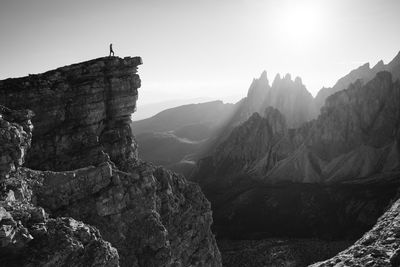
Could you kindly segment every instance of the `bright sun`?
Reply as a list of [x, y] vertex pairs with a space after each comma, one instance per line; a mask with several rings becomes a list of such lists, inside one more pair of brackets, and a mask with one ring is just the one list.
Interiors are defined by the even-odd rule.
[[281, 14], [280, 14], [278, 23], [281, 36], [288, 41], [292, 42], [296, 42], [298, 44], [308, 44], [314, 42], [319, 38], [321, 38], [321, 34], [323, 30], [324, 25], [323, 21], [324, 21], [322, 9], [318, 5], [310, 3], [306, 4], [297, 4], [292, 3], [290, 6], [286, 6]]

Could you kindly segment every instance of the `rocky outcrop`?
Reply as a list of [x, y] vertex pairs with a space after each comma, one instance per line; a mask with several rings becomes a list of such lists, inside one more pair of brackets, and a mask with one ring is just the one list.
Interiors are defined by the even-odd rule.
[[33, 189], [26, 176], [21, 176], [20, 173], [25, 154], [30, 145], [32, 133], [32, 125], [30, 121], [34, 113], [25, 110], [15, 111], [0, 106], [0, 150], [2, 159], [2, 171], [0, 178], [0, 266], [48, 266], [52, 265], [63, 266], [118, 266], [118, 254], [116, 249], [103, 239], [96, 228], [67, 217], [52, 219], [42, 207], [36, 205]]
[[325, 267], [336, 266], [371, 266], [382, 267], [386, 266], [391, 267], [400, 265], [400, 250], [399, 246], [400, 240], [400, 200], [397, 200], [378, 220], [374, 227], [361, 238], [351, 246], [334, 257], [328, 260], [310, 265], [313, 267], [321, 266]]
[[56, 69], [42, 74], [19, 78], [0, 81], [0, 104], [13, 109], [31, 109], [36, 115], [33, 119], [35, 130], [30, 151], [26, 159], [26, 166], [37, 169], [59, 170], [64, 171], [97, 164], [103, 161], [100, 151], [104, 148], [114, 162], [118, 162], [137, 158], [136, 151], [136, 144], [132, 139], [130, 128], [130, 116], [136, 109], [137, 90], [140, 86], [140, 77], [136, 74], [138, 65], [143, 64], [139, 57], [122, 59], [117, 57], [97, 59]]
[[10, 171], [15, 171], [17, 166], [21, 166], [23, 164], [26, 153], [31, 144], [32, 132], [33, 127], [31, 121], [33, 114], [31, 111], [27, 110], [14, 111], [0, 105], [0, 177], [7, 178]]
[[[23, 78], [0, 81], [0, 102], [12, 107], [29, 107], [36, 115], [33, 119], [35, 130], [26, 162], [27, 168], [16, 168], [6, 181], [14, 180], [20, 184], [26, 184], [29, 189], [33, 207], [43, 207], [55, 223], [56, 229], [73, 228], [68, 234], [74, 235], [77, 240], [67, 239], [80, 247], [81, 251], [69, 246], [73, 251], [84, 257], [85, 239], [75, 232], [85, 231], [102, 246], [103, 251], [91, 244], [86, 253], [93, 255], [102, 254], [100, 265], [107, 265], [106, 259], [118, 265], [118, 257], [111, 257], [119, 254], [119, 263], [123, 266], [221, 266], [221, 258], [211, 229], [212, 219], [210, 205], [197, 184], [186, 181], [184, 177], [142, 161], [137, 156], [137, 145], [130, 127], [130, 115], [134, 111], [140, 79], [136, 73], [136, 66], [142, 63], [140, 58], [111, 58], [98, 59], [65, 67], [42, 74]], [[59, 248], [49, 239], [55, 254], [62, 253], [65, 242]], [[91, 266], [81, 262], [77, 256], [76, 266]], [[54, 230], [55, 235], [61, 234]]]
[[26, 169], [23, 176], [28, 177], [35, 177], [35, 195], [38, 202], [55, 216], [70, 216], [96, 226], [100, 231], [106, 240], [110, 241], [118, 250], [121, 257], [121, 264], [133, 266], [169, 266], [174, 264], [183, 265], [192, 264], [196, 266], [218, 266], [218, 259], [219, 255], [210, 228], [212, 221], [210, 206], [197, 185], [186, 182], [184, 178], [161, 168], [157, 168], [145, 163], [141, 163], [134, 167], [129, 173], [123, 172], [115, 168], [112, 163], [104, 163], [96, 167], [90, 167], [62, 173], [33, 171]]

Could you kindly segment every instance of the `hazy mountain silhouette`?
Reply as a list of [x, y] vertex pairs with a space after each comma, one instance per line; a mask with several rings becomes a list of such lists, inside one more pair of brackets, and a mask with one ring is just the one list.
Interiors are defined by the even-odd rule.
[[[195, 105], [186, 105], [166, 110], [148, 119], [137, 121], [132, 124], [133, 131], [141, 143], [140, 152], [146, 159], [171, 168], [177, 171], [182, 170], [181, 165], [185, 166], [182, 172], [187, 175], [191, 172], [194, 162], [200, 157], [213, 154], [216, 147], [225, 141], [235, 127], [245, 123], [256, 111], [262, 118], [266, 108], [271, 107], [276, 108], [283, 115], [288, 132], [293, 132], [292, 128], [298, 128], [297, 132], [308, 127], [305, 123], [317, 117], [327, 97], [348, 87], [359, 79], [360, 86], [373, 79], [379, 71], [386, 70], [392, 73], [393, 79], [400, 78], [400, 52], [392, 61], [385, 65], [381, 60], [371, 69], [368, 63], [361, 66], [340, 79], [332, 88], [322, 88], [314, 99], [302, 83], [301, 78], [297, 77], [293, 80], [288, 73], [282, 78], [278, 73], [270, 86], [266, 71], [262, 72], [259, 78], [253, 80], [248, 90], [247, 96], [235, 104], [223, 104], [217, 101]], [[304, 149], [302, 158], [315, 157]], [[319, 179], [320, 175], [314, 176], [309, 173], [308, 179]], [[157, 149], [151, 144], [158, 143]], [[260, 167], [253, 171], [260, 172]], [[257, 166], [263, 166], [260, 162]]]
[[209, 102], [213, 99], [205, 98], [194, 98], [192, 99], [176, 99], [170, 100], [154, 103], [145, 104], [141, 105], [139, 102], [137, 109], [137, 110], [134, 115], [133, 113], [132, 120], [135, 121], [146, 119], [151, 117], [155, 115], [164, 110], [180, 106], [185, 105], [196, 103], [200, 103]]
[[150, 160], [155, 163], [168, 167], [178, 172], [188, 175], [195, 166], [197, 159], [203, 155], [202, 153], [209, 148], [209, 145], [213, 143], [217, 133], [225, 122], [229, 120], [235, 110], [235, 105], [231, 104], [225, 104], [221, 101], [214, 101], [203, 103], [186, 105], [166, 110], [161, 112], [150, 118], [138, 121], [133, 121], [132, 126], [133, 132], [140, 143], [139, 149], [139, 153], [143, 159]]
[[318, 93], [315, 98], [315, 105], [318, 110], [323, 106], [327, 97], [341, 90], [345, 89], [352, 83], [360, 79], [364, 84], [373, 79], [378, 72], [383, 71], [388, 71], [392, 73], [394, 79], [400, 79], [400, 51], [392, 60], [392, 61], [385, 65], [382, 60], [377, 63], [374, 67], [370, 68], [370, 64], [367, 63], [352, 71], [348, 74], [337, 81], [335, 85], [331, 88], [322, 88]]
[[[235, 128], [227, 139], [217, 147], [212, 157], [215, 168], [214, 173], [224, 175], [234, 173], [245, 173], [272, 183], [287, 181], [294, 182], [328, 182], [369, 176], [378, 173], [391, 172], [398, 169], [400, 160], [397, 149], [400, 126], [400, 88], [398, 82], [392, 82], [392, 75], [388, 72], [379, 72], [375, 78], [364, 85], [359, 81], [350, 85], [347, 90], [343, 90], [329, 97], [318, 118], [295, 129], [289, 129], [286, 124], [284, 116], [276, 109], [268, 107], [262, 117], [255, 112], [246, 122]], [[201, 175], [207, 177], [213, 175]]]
[[[199, 161], [199, 169], [194, 178], [202, 187], [206, 195], [212, 201], [216, 226], [220, 234], [232, 237], [234, 229], [242, 231], [257, 231], [271, 234], [275, 231], [305, 233], [312, 235], [312, 226], [317, 218], [321, 233], [334, 236], [343, 232], [334, 233], [329, 230], [330, 223], [319, 217], [333, 216], [325, 211], [332, 208], [336, 214], [342, 216], [342, 222], [332, 219], [336, 224], [334, 232], [344, 226], [343, 221], [358, 227], [365, 228], [372, 226], [370, 221], [355, 218], [367, 214], [375, 219], [380, 215], [375, 211], [382, 211], [396, 192], [390, 189], [392, 183], [397, 183], [400, 171], [400, 81], [394, 81], [391, 72], [379, 72], [372, 80], [365, 84], [358, 80], [347, 88], [328, 97], [326, 103], [317, 119], [306, 123], [297, 128], [288, 128], [283, 114], [274, 108], [267, 108], [262, 116], [255, 113], [246, 121], [232, 130], [228, 137], [218, 145], [213, 154]], [[288, 201], [295, 201], [299, 210], [291, 214], [274, 214], [280, 210], [291, 210], [286, 206]], [[342, 213], [356, 201], [360, 207], [351, 214]], [[368, 191], [383, 202], [370, 203], [371, 199], [367, 195]], [[357, 196], [349, 194], [354, 184], [359, 191]], [[270, 198], [266, 203], [261, 199], [263, 195]], [[386, 195], [384, 199], [378, 197], [383, 191]], [[316, 205], [310, 210], [304, 210], [310, 205]], [[363, 232], [354, 231], [350, 233], [357, 235]], [[307, 187], [310, 183], [317, 186]], [[276, 215], [271, 220], [271, 213]], [[324, 191], [325, 197], [319, 194]], [[244, 221], [242, 217], [250, 218]]]
[[302, 83], [301, 78], [297, 77], [292, 81], [290, 74], [286, 74], [282, 79], [278, 73], [270, 87], [266, 71], [264, 71], [258, 79], [254, 79], [248, 91], [247, 97], [238, 103], [239, 107], [235, 115], [230, 123], [230, 126], [236, 126], [246, 121], [255, 111], [262, 115], [266, 107], [270, 106], [278, 109], [286, 118], [289, 127], [296, 127], [313, 118], [317, 115], [313, 105], [313, 98]]

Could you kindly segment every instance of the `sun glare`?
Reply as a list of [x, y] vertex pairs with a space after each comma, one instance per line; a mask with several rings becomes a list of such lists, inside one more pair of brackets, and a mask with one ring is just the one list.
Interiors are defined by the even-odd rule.
[[283, 40], [287, 39], [285, 40], [292, 42], [296, 42], [296, 44], [308, 44], [314, 42], [319, 38], [321, 38], [321, 34], [324, 26], [323, 15], [322, 9], [315, 3], [308, 3], [310, 4], [294, 5], [286, 6], [279, 15], [278, 19], [278, 23], [279, 31]]

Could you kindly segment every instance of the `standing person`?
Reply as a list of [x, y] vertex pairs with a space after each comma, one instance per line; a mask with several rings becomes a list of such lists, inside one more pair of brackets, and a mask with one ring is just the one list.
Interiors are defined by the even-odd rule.
[[110, 58], [112, 56], [114, 56], [114, 52], [112, 47], [112, 43], [111, 42], [109, 48], [110, 52], [109, 54]]

